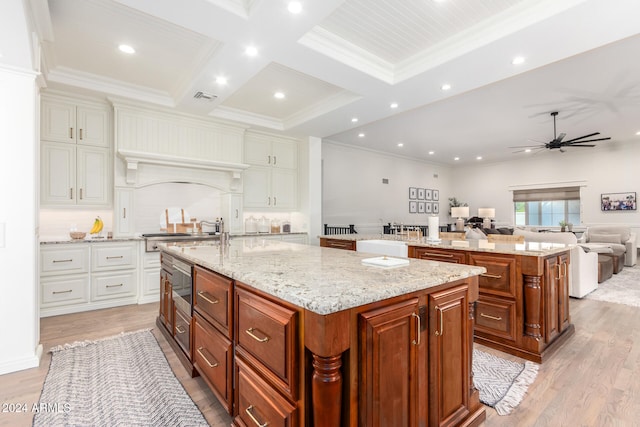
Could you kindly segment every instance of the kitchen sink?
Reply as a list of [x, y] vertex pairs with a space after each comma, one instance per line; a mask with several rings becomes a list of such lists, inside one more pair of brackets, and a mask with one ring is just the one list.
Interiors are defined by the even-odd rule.
[[356, 243], [356, 251], [391, 256], [404, 257], [408, 257], [408, 247], [406, 243], [407, 242], [390, 240], [358, 240]]

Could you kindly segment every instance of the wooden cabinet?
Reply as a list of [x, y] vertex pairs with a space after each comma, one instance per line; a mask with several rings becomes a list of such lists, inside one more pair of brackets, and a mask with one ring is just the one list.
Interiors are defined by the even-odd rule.
[[43, 95], [41, 106], [41, 139], [54, 142], [80, 144], [98, 147], [109, 147], [110, 111], [106, 105], [91, 104], [83, 101], [54, 96]]
[[232, 280], [226, 277], [210, 271], [198, 266], [194, 266], [194, 281], [193, 310], [199, 314], [208, 321], [229, 339], [233, 336], [233, 291]]
[[320, 238], [320, 246], [325, 247], [356, 251], [356, 240], [331, 239], [333, 238]]
[[547, 287], [545, 294], [545, 300], [543, 303], [545, 307], [545, 338], [546, 342], [551, 342], [566, 329], [570, 325], [568, 300], [568, 282], [569, 262], [568, 255], [566, 254], [556, 257], [550, 257], [545, 259], [545, 283]]
[[453, 251], [422, 247], [410, 246], [408, 249], [408, 257], [428, 260], [464, 264], [466, 260], [466, 257], [464, 253], [460, 253]]
[[163, 267], [160, 273], [160, 303], [159, 318], [161, 322], [168, 330], [172, 330], [173, 320], [171, 273]]

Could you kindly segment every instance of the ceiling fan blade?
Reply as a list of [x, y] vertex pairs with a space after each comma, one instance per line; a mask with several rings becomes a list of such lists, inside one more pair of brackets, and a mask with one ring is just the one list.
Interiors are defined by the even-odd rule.
[[595, 133], [590, 134], [579, 137], [566, 141], [564, 142], [569, 143], [581, 139], [590, 137], [601, 134], [599, 132], [595, 132]]
[[567, 148], [574, 147], [578, 148], [579, 147], [595, 147], [595, 145], [580, 145], [568, 144], [570, 145], [563, 146], [563, 148]]
[[544, 147], [544, 144], [540, 144], [536, 145], [530, 145], [512, 146], [506, 148], [539, 148]]
[[606, 138], [590, 139], [591, 140], [577, 141], [572, 142], [568, 141], [564, 143], [568, 145], [569, 145], [585, 143], [586, 142], [591, 142], [600, 141], [609, 140], [612, 138], [610, 137], [604, 137]]
[[566, 135], [566, 133], [560, 133], [557, 138], [554, 139], [555, 142], [561, 142], [562, 140]]

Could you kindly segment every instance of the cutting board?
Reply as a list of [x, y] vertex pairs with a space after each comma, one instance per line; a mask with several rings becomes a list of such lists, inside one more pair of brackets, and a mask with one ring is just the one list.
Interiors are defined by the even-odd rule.
[[368, 258], [362, 260], [362, 264], [367, 265], [381, 267], [389, 268], [398, 267], [409, 265], [410, 261], [408, 259], [394, 258], [386, 256], [380, 256], [382, 257]]

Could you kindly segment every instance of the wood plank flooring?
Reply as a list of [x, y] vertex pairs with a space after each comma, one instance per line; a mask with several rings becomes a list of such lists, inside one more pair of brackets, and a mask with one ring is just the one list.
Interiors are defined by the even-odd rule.
[[[502, 426], [637, 426], [640, 409], [640, 327], [640, 308], [589, 300], [572, 299], [570, 310], [576, 333], [568, 342], [540, 366], [539, 375], [520, 405], [510, 416], [499, 416], [492, 408], [487, 408], [485, 427]], [[95, 339], [145, 328], [152, 328], [176, 375], [212, 426], [229, 426], [231, 419], [224, 412], [201, 378], [190, 378], [165, 339], [156, 329], [157, 303], [137, 306], [129, 306], [41, 319], [41, 341], [45, 350], [40, 367], [0, 376], [0, 403], [26, 403], [29, 408], [38, 401], [42, 386], [49, 367], [50, 355], [45, 352], [53, 346], [78, 340]], [[31, 426], [33, 413], [0, 413], [0, 426]], [[520, 359], [479, 345], [482, 350], [514, 360]]]

